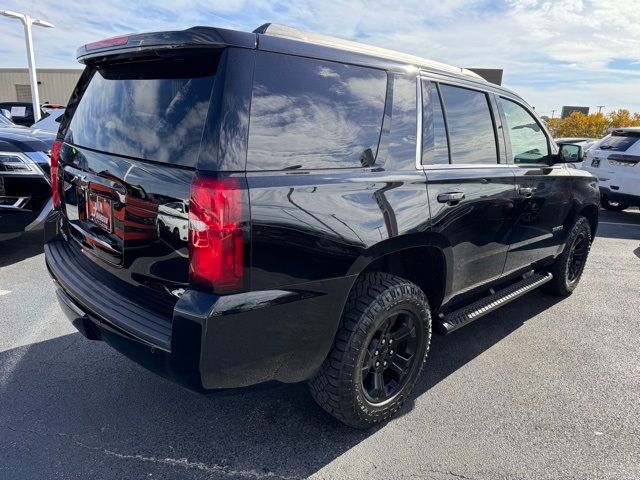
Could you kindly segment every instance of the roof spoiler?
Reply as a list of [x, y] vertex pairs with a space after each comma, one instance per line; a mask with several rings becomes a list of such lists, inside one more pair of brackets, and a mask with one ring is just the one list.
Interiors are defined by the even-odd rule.
[[81, 63], [87, 64], [99, 62], [112, 55], [131, 54], [141, 53], [148, 50], [187, 48], [219, 48], [227, 46], [232, 46], [255, 49], [257, 45], [256, 34], [209, 27], [193, 27], [182, 31], [171, 31], [124, 35], [86, 44], [77, 50], [77, 60]]

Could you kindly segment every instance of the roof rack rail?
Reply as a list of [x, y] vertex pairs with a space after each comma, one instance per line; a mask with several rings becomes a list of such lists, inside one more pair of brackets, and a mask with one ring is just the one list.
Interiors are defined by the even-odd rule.
[[351, 51], [412, 64], [421, 67], [450, 72], [471, 77], [476, 80], [485, 81], [481, 76], [470, 70], [464, 68], [452, 66], [444, 63], [383, 48], [378, 47], [311, 32], [304, 31], [294, 27], [273, 23], [265, 23], [254, 30], [253, 33], [274, 36], [306, 42], [325, 46], [333, 48]]

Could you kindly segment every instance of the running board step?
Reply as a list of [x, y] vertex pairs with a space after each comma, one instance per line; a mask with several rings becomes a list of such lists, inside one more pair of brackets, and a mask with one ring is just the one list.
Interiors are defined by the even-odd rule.
[[489, 313], [549, 281], [553, 278], [553, 274], [546, 272], [529, 274], [520, 281], [462, 308], [451, 313], [440, 317], [435, 323], [435, 328], [438, 333], [447, 334], [456, 330]]

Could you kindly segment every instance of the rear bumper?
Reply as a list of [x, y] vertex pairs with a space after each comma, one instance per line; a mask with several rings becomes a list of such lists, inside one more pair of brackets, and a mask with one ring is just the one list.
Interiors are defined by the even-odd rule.
[[77, 329], [89, 339], [102, 340], [136, 362], [161, 375], [196, 391], [247, 386], [273, 380], [290, 383], [309, 379], [321, 365], [333, 342], [345, 300], [354, 278], [349, 277], [305, 284], [283, 290], [271, 290], [224, 296], [218, 296], [188, 289], [176, 304], [171, 317], [163, 319], [171, 332], [166, 343], [156, 342], [140, 334], [139, 324], [148, 320], [149, 312], [140, 311], [137, 318], [121, 309], [131, 308], [130, 302], [111, 296], [109, 304], [104, 304], [87, 292], [82, 292], [72, 278], [72, 267], [62, 268], [50, 243], [45, 245], [47, 266], [58, 287], [58, 298], [62, 309]]
[[640, 206], [640, 196], [621, 193], [615, 190], [613, 190], [605, 186], [600, 186], [600, 193], [607, 198], [612, 201], [617, 202], [628, 204], [631, 206]]

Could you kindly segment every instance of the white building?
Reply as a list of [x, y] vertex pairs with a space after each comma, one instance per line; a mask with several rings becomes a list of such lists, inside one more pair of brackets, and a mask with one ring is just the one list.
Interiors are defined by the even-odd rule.
[[[66, 105], [77, 82], [82, 72], [82, 69], [54, 69], [38, 68], [37, 72], [39, 95], [41, 103], [57, 103]], [[31, 102], [31, 95], [28, 72], [27, 68], [0, 68], [0, 102], [5, 101], [10, 101]]]

